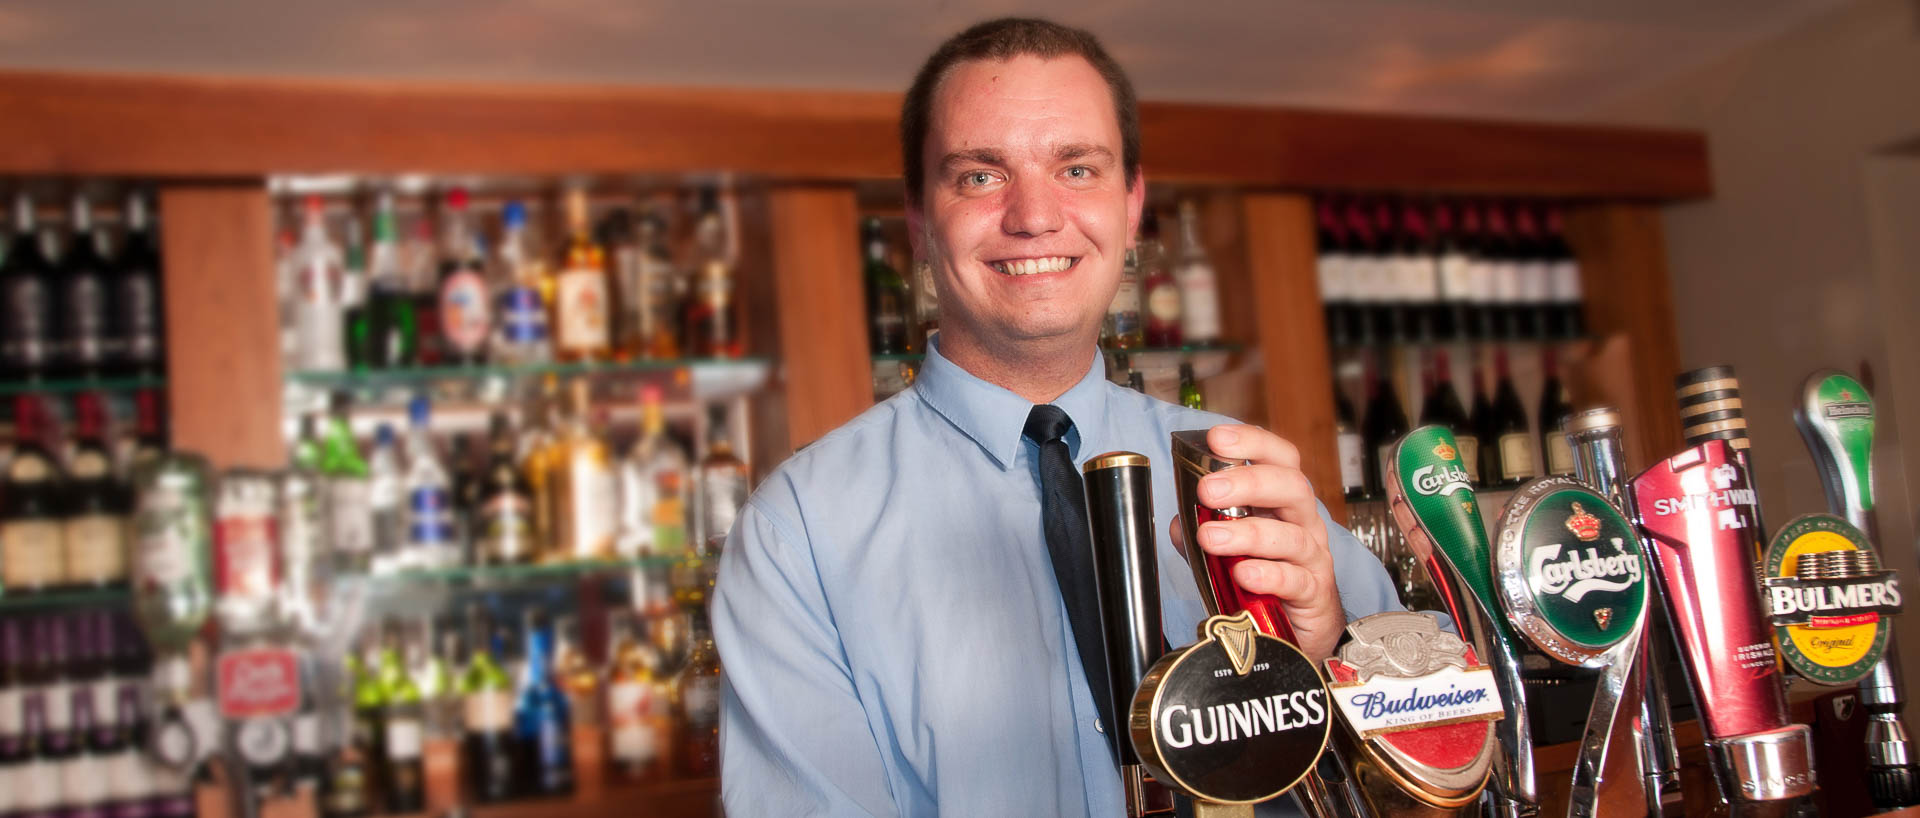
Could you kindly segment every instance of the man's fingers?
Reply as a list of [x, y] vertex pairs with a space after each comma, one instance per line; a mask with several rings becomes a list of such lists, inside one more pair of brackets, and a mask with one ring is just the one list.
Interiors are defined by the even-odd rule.
[[1241, 506], [1272, 510], [1280, 519], [1302, 525], [1310, 526], [1319, 522], [1315, 497], [1304, 473], [1297, 468], [1257, 463], [1213, 473], [1200, 480], [1198, 493], [1203, 503], [1214, 508]]
[[1269, 594], [1285, 602], [1298, 603], [1316, 599], [1319, 594], [1319, 574], [1307, 568], [1289, 563], [1254, 559], [1247, 559], [1233, 566], [1234, 581], [1249, 592]]
[[1187, 555], [1185, 539], [1181, 517], [1177, 515], [1170, 520], [1169, 527], [1169, 537], [1177, 552], [1181, 554], [1183, 558]]
[[1297, 447], [1270, 431], [1257, 426], [1241, 424], [1223, 424], [1210, 428], [1207, 438], [1208, 446], [1216, 455], [1229, 460], [1243, 460], [1296, 468], [1300, 466], [1300, 456]]
[[1209, 554], [1224, 556], [1240, 555], [1270, 560], [1281, 560], [1309, 567], [1315, 567], [1331, 559], [1325, 547], [1317, 544], [1308, 531], [1300, 525], [1265, 517], [1251, 517], [1235, 520], [1209, 522], [1200, 526], [1198, 533], [1202, 546]]

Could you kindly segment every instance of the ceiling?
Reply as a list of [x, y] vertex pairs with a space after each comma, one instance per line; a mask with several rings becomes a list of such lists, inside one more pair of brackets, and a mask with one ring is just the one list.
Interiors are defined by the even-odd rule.
[[0, 0], [0, 66], [17, 68], [503, 81], [807, 87], [900, 90], [938, 40], [977, 20], [1010, 14], [1047, 16], [1094, 30], [1129, 71], [1144, 98], [1538, 119], [1588, 119], [1607, 102], [1771, 36], [1844, 4], [1848, 0], [1289, 0], [1020, 2], [1016, 0], [865, 0], [660, 2], [647, 0], [342, 0], [327, 3], [248, 0]]

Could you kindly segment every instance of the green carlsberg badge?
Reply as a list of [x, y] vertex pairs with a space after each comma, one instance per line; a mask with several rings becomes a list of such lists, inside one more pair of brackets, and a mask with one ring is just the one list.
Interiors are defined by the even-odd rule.
[[1606, 650], [1637, 631], [1646, 603], [1646, 567], [1636, 535], [1625, 517], [1601, 495], [1575, 480], [1548, 477], [1523, 486], [1510, 501], [1502, 520], [1495, 554], [1502, 600], [1514, 624], [1543, 650], [1567, 664], [1593, 666]]

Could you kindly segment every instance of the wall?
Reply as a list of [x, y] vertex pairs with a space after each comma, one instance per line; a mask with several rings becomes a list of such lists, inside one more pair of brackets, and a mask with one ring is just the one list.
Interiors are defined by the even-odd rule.
[[[1910, 157], [1920, 135], [1920, 0], [1864, 0], [1654, 87], [1597, 106], [1595, 118], [1613, 122], [1699, 128], [1708, 135], [1715, 194], [1711, 200], [1667, 208], [1665, 219], [1683, 365], [1732, 364], [1738, 369], [1752, 434], [1761, 498], [1771, 526], [1825, 507], [1810, 457], [1790, 417], [1802, 380], [1816, 368], [1832, 366], [1865, 373], [1879, 407], [1875, 465], [1883, 546], [1909, 588], [1915, 588], [1916, 485], [1920, 483], [1920, 364], [1912, 322], [1920, 306], [1920, 161]], [[1908, 624], [1901, 637], [1909, 689], [1920, 676], [1920, 625]]]

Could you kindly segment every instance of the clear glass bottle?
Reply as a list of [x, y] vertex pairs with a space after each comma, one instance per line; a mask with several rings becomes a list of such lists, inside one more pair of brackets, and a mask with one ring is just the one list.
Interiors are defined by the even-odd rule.
[[649, 554], [676, 556], [684, 552], [686, 545], [686, 491], [688, 460], [677, 441], [667, 434], [661, 391], [657, 386], [649, 385], [641, 389], [641, 434], [620, 464], [619, 477], [621, 525], [617, 546], [618, 555], [628, 560]]
[[1114, 296], [1109, 305], [1102, 327], [1102, 345], [1110, 349], [1134, 349], [1145, 345], [1144, 325], [1142, 319], [1142, 284], [1137, 248], [1129, 248], [1126, 252], [1120, 279]]
[[612, 459], [605, 444], [590, 428], [591, 385], [585, 378], [577, 378], [569, 384], [570, 410], [565, 432], [559, 442], [559, 457], [553, 465], [557, 473], [555, 504], [557, 531], [555, 558], [568, 560], [598, 560], [612, 557], [618, 514], [618, 495]]
[[1218, 343], [1221, 339], [1221, 326], [1219, 296], [1216, 275], [1201, 238], [1197, 205], [1191, 200], [1183, 200], [1179, 206], [1182, 236], [1181, 256], [1175, 276], [1180, 290], [1182, 335], [1185, 343], [1199, 345]]
[[421, 395], [410, 401], [406, 475], [404, 482], [405, 545], [401, 562], [409, 568], [448, 568], [457, 565], [460, 557], [450, 478], [437, 453], [431, 433], [430, 406], [427, 396]]
[[337, 371], [345, 367], [346, 359], [343, 286], [344, 278], [344, 263], [341, 248], [328, 237], [324, 203], [319, 196], [309, 196], [305, 204], [302, 237], [294, 252], [296, 293], [294, 315], [297, 342], [295, 348], [297, 368], [310, 371]]
[[722, 671], [712, 632], [707, 622], [707, 610], [703, 607], [693, 610], [693, 648], [687, 663], [675, 680], [673, 697], [680, 734], [675, 750], [680, 775], [691, 778], [705, 778], [719, 775], [719, 714]]
[[373, 446], [368, 457], [368, 511], [372, 533], [373, 550], [369, 569], [376, 574], [390, 573], [407, 566], [402, 551], [406, 540], [406, 524], [404, 512], [405, 475], [402, 469], [394, 429], [385, 423], [376, 428]]
[[493, 360], [506, 365], [526, 365], [543, 363], [551, 359], [549, 312], [541, 287], [546, 268], [534, 235], [529, 227], [525, 206], [517, 201], [509, 201], [502, 210], [502, 233], [495, 259], [494, 286], [497, 320], [495, 324]]
[[585, 189], [573, 188], [566, 193], [567, 222], [570, 236], [558, 273], [554, 276], [554, 292], [551, 307], [555, 359], [565, 362], [597, 361], [608, 358], [611, 350], [611, 300], [613, 289], [607, 267], [605, 250], [595, 242], [590, 229], [587, 195]]
[[709, 408], [708, 453], [699, 464], [695, 480], [695, 538], [692, 544], [693, 551], [702, 558], [718, 554], [722, 545], [749, 493], [750, 477], [747, 464], [735, 454], [727, 423], [725, 407], [717, 405]]
[[666, 688], [655, 673], [661, 660], [638, 634], [633, 610], [615, 610], [610, 613], [607, 682], [612, 769], [616, 777], [629, 782], [657, 780], [665, 775], [664, 763], [671, 738]]

